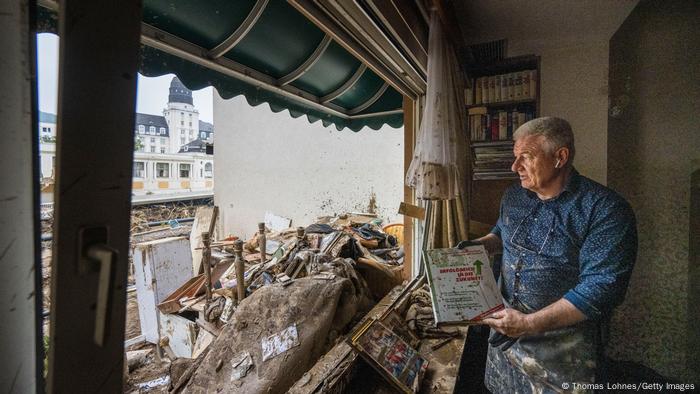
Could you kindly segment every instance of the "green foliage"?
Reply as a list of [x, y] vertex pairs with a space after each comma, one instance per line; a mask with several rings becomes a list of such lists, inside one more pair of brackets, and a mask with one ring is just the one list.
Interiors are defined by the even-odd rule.
[[144, 145], [142, 139], [138, 137], [135, 137], [134, 147], [134, 151], [139, 151], [143, 149], [144, 147]]

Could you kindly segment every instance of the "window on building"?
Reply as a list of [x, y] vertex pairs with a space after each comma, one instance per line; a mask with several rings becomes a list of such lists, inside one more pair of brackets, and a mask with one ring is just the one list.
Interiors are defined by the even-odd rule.
[[189, 127], [192, 127], [192, 123], [190, 120], [189, 125]]
[[134, 162], [133, 173], [133, 177], [138, 178], [145, 178], [145, 163], [143, 162]]
[[169, 164], [167, 163], [156, 163], [156, 176], [159, 178], [168, 178], [169, 176]]
[[210, 178], [214, 175], [212, 173], [213, 171], [213, 166], [211, 162], [207, 162], [204, 167], [205, 176], [206, 178]]
[[160, 141], [162, 145], [165, 145], [167, 142], [166, 138], [161, 138]]
[[156, 139], [153, 137], [151, 137], [150, 140], [151, 144], [155, 144], [156, 143]]
[[154, 126], [150, 126], [149, 129], [149, 134], [154, 135], [155, 135], [156, 132], [156, 128]]
[[184, 136], [180, 138], [180, 144], [183, 145], [186, 143], [186, 140]]
[[49, 132], [49, 130], [45, 127], [43, 127], [42, 130], [44, 133]]
[[205, 132], [202, 132], [200, 133], [201, 139], [206, 139], [206, 134]]
[[155, 146], [151, 146], [150, 148], [150, 152], [153, 153], [157, 152], [156, 151], [156, 147]]
[[160, 133], [161, 135], [165, 135], [166, 133], [166, 129], [163, 127], [160, 128]]
[[184, 112], [179, 113], [181, 114], [181, 117], [184, 117]]
[[189, 164], [180, 164], [179, 167], [180, 178], [188, 178], [190, 177], [190, 173], [191, 165]]
[[165, 147], [161, 147], [160, 149], [160, 153], [166, 153], [166, 149]]
[[138, 127], [139, 133], [144, 134], [145, 132], [145, 126], [143, 125], [139, 125]]
[[184, 120], [181, 120], [181, 126], [184, 126], [184, 122], [185, 124]]

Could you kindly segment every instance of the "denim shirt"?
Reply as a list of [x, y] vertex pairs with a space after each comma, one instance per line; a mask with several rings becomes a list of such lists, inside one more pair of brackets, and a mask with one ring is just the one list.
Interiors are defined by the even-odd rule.
[[615, 192], [581, 175], [574, 168], [561, 194], [554, 198], [543, 201], [534, 193], [515, 184], [505, 192], [501, 204], [499, 219], [492, 232], [503, 240], [502, 281], [501, 286], [504, 300], [523, 312], [530, 313], [541, 309], [564, 297], [591, 320], [607, 319], [613, 308], [623, 301], [636, 258], [637, 246], [636, 224], [634, 214], [628, 203]]

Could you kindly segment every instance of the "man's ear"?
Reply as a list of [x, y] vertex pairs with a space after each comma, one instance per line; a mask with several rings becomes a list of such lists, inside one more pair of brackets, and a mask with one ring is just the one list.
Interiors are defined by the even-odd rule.
[[566, 147], [562, 147], [557, 150], [555, 154], [555, 158], [557, 165], [554, 166], [557, 168], [561, 168], [565, 167], [568, 162], [570, 153], [568, 148]]

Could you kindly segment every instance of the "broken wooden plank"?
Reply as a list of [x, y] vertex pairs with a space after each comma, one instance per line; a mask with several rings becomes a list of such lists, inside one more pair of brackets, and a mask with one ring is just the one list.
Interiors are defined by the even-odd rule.
[[424, 208], [404, 202], [401, 202], [400, 204], [398, 213], [402, 215], [410, 217], [421, 220], [425, 220], [426, 210]]

